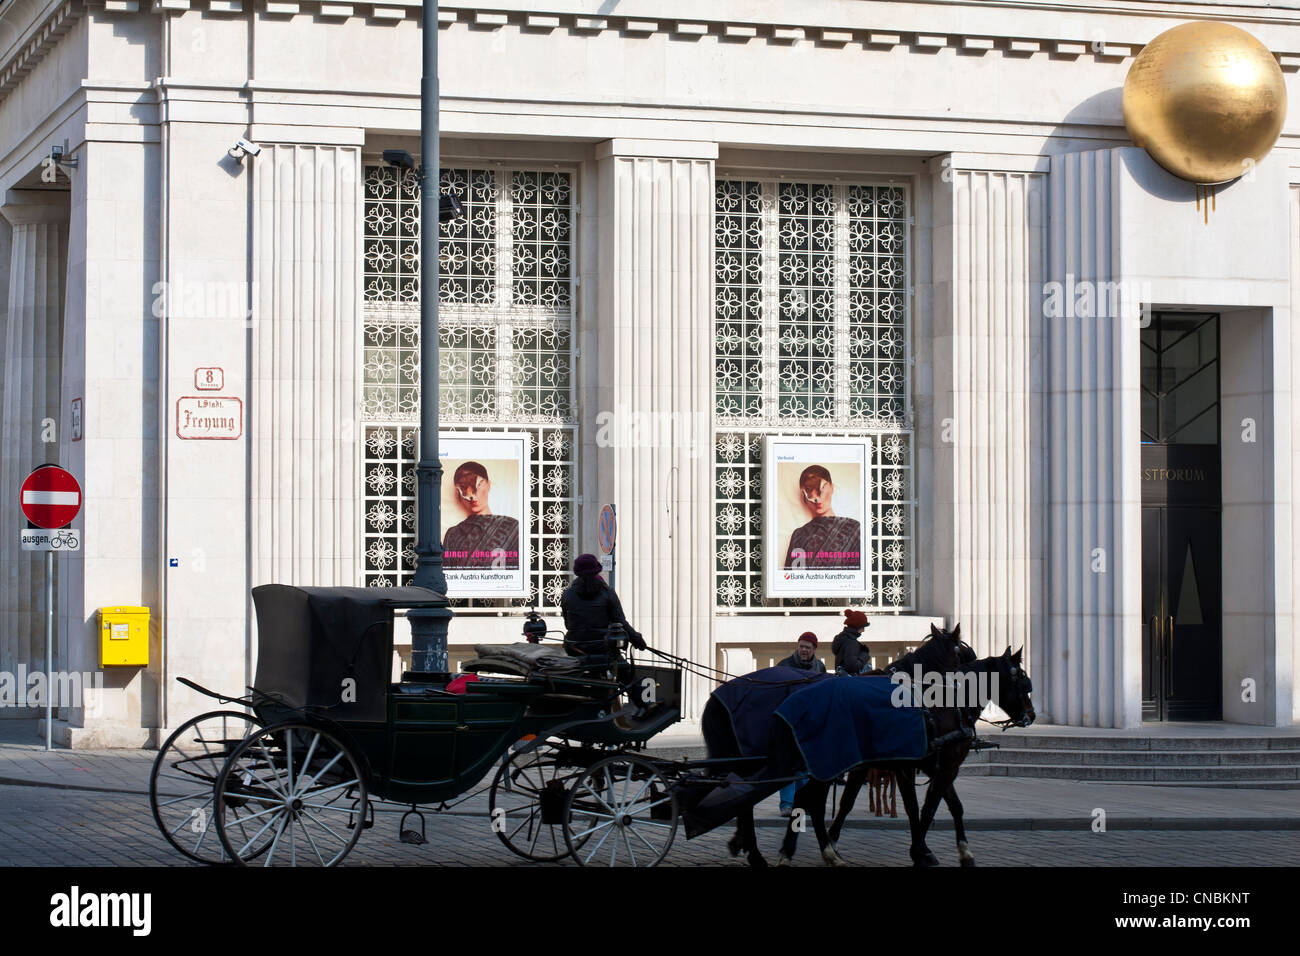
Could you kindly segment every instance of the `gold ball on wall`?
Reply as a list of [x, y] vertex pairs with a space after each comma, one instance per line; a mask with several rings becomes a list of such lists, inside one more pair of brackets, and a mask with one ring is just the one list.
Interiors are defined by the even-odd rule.
[[1286, 86], [1280, 67], [1269, 50], [1252, 35], [1227, 23], [1197, 21], [1172, 28], [1153, 39], [1137, 56], [1126, 77], [1122, 99], [1124, 121], [1133, 142], [1173, 175], [1197, 184], [1223, 183], [1238, 178], [1266, 156], [1279, 136], [1286, 115]]

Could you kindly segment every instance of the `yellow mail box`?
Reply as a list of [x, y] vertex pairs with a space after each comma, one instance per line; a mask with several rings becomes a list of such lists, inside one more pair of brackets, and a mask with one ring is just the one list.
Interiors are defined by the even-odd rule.
[[149, 649], [149, 629], [150, 609], [145, 607], [119, 606], [100, 608], [100, 666], [147, 666]]

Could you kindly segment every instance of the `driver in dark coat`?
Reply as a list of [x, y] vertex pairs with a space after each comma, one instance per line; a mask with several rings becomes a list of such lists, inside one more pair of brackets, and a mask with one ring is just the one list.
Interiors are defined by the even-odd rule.
[[570, 654], [577, 655], [599, 654], [608, 650], [606, 631], [610, 624], [617, 623], [622, 625], [631, 644], [642, 651], [647, 647], [641, 635], [629, 624], [616, 594], [600, 576], [601, 567], [597, 558], [590, 554], [582, 554], [574, 562], [575, 581], [561, 594], [561, 607], [566, 630], [565, 647]]

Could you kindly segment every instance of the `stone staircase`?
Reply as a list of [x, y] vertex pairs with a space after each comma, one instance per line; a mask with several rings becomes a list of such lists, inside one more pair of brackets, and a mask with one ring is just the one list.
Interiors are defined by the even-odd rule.
[[1170, 733], [1113, 734], [1054, 733], [1048, 728], [1024, 733], [981, 730], [981, 737], [1001, 746], [969, 755], [961, 771], [962, 776], [1005, 776], [1171, 786], [1262, 789], [1300, 789], [1300, 732], [1252, 736], [1234, 736], [1230, 732], [1204, 736]]

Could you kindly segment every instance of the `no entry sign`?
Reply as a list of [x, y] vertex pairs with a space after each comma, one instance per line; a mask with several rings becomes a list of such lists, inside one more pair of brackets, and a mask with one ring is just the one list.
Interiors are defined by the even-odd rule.
[[81, 509], [82, 495], [80, 485], [71, 473], [55, 465], [44, 465], [33, 471], [21, 485], [20, 502], [23, 513], [31, 523], [41, 528], [52, 529], [62, 528], [72, 522]]

